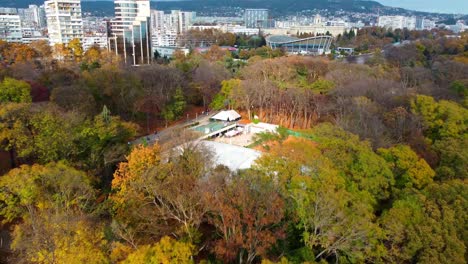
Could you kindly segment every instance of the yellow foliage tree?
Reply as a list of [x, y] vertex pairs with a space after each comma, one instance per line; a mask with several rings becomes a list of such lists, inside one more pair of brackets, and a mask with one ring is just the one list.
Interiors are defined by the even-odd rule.
[[81, 43], [79, 39], [75, 38], [69, 42], [68, 47], [72, 53], [73, 56], [76, 61], [81, 61], [81, 59], [83, 56], [83, 48]]
[[123, 188], [126, 182], [145, 172], [149, 169], [161, 162], [161, 150], [159, 145], [155, 145], [147, 147], [139, 145], [131, 152], [127, 158], [127, 162], [120, 163], [119, 167], [114, 174], [114, 178], [112, 182], [112, 187], [115, 189]]
[[194, 263], [192, 257], [192, 253], [194, 246], [188, 243], [180, 242], [169, 237], [165, 236], [157, 243], [151, 246], [147, 245], [141, 247], [136, 251], [129, 255], [127, 259], [121, 262], [121, 264], [185, 264]]

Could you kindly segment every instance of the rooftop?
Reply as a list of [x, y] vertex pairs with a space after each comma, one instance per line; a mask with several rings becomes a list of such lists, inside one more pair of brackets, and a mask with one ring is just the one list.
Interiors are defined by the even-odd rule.
[[242, 169], [247, 169], [251, 167], [257, 159], [261, 156], [261, 152], [256, 150], [243, 147], [218, 142], [210, 141], [202, 141], [201, 143], [207, 148], [213, 151], [214, 157], [214, 161], [216, 165], [223, 165], [229, 168], [230, 170], [235, 171]]
[[277, 43], [282, 43], [295, 41], [300, 39], [299, 38], [285, 35], [272, 35], [267, 37], [267, 41]]

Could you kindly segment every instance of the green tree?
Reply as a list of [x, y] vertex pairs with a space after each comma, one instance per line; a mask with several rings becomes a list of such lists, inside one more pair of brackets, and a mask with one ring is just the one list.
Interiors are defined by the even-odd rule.
[[30, 94], [31, 88], [29, 84], [23, 81], [17, 80], [12, 78], [6, 77], [0, 84], [0, 104], [3, 103], [13, 102], [16, 103], [28, 103], [32, 101], [31, 95]]
[[0, 118], [2, 120], [3, 130], [1, 136], [7, 143], [6, 149], [15, 151], [19, 157], [42, 163], [46, 163], [50, 161], [56, 161], [69, 158], [73, 151], [73, 128], [77, 123], [78, 120], [76, 114], [71, 114], [67, 115], [59, 112], [57, 108], [45, 106], [33, 107], [29, 105], [18, 109], [14, 107], [8, 107], [4, 108], [5, 112], [2, 111], [4, 116]]
[[408, 146], [404, 145], [398, 145], [388, 149], [379, 149], [378, 152], [387, 162], [392, 170], [395, 180], [395, 184], [397, 188], [414, 187], [420, 189], [431, 183], [435, 173], [425, 160], [418, 157], [416, 153]]
[[76, 167], [98, 173], [106, 166], [111, 166], [122, 160], [128, 149], [128, 141], [135, 136], [137, 128], [134, 124], [126, 122], [115, 116], [108, 116], [106, 122], [101, 114], [90, 120], [85, 118], [74, 112], [63, 112], [52, 105], [38, 106], [24, 106], [11, 104], [4, 108], [0, 109], [0, 139], [6, 143], [6, 149], [15, 151], [18, 157], [34, 162], [43, 164], [53, 161], [67, 160], [74, 163]]
[[436, 141], [433, 146], [433, 148], [439, 155], [439, 161], [438, 166], [436, 169], [438, 179], [446, 180], [447, 179], [468, 179], [468, 138], [465, 137], [460, 139], [452, 138], [448, 138], [441, 140]]
[[31, 106], [30, 104], [20, 103], [19, 104], [13, 103], [9, 103], [1, 105], [0, 110], [0, 144], [1, 148], [10, 152], [11, 164], [14, 168], [16, 164], [15, 153], [17, 153], [17, 147], [18, 147], [16, 139], [24, 134], [26, 127], [27, 122], [30, 118], [31, 114], [29, 110]]
[[352, 262], [378, 261], [385, 252], [379, 241], [381, 234], [380, 228], [373, 222], [375, 218], [372, 205], [358, 190], [347, 190], [347, 182], [336, 168], [331, 160], [324, 156], [317, 144], [309, 140], [303, 139], [299, 140], [289, 140], [271, 149], [270, 154], [260, 158], [255, 169], [259, 170], [268, 175], [270, 181], [275, 182], [283, 189], [284, 197], [290, 197], [292, 218], [296, 220], [295, 224], [302, 233], [302, 238], [307, 248], [313, 252], [312, 259], [318, 261], [328, 259], [333, 259], [337, 261]]
[[[384, 213], [380, 220], [381, 224], [385, 231], [386, 235], [385, 244], [388, 249], [387, 262], [400, 263], [465, 263], [465, 254], [466, 250], [463, 239], [466, 239], [466, 220], [459, 221], [456, 219], [466, 219], [466, 202], [467, 191], [465, 186], [460, 194], [463, 198], [454, 203], [459, 206], [464, 203], [464, 211], [457, 212], [442, 196], [440, 201], [419, 193], [414, 194], [408, 193], [403, 196], [403, 198], [394, 202], [392, 208]], [[460, 218], [457, 213], [463, 214]], [[432, 185], [428, 191], [433, 190]]]
[[162, 116], [166, 121], [166, 128], [169, 121], [173, 121], [176, 120], [182, 116], [185, 110], [186, 106], [186, 102], [181, 88], [178, 88], [173, 96], [171, 101], [165, 108], [162, 112]]
[[459, 95], [463, 98], [467, 97], [468, 95], [468, 81], [465, 81], [457, 80], [451, 83], [453, 84], [450, 85], [450, 89]]
[[219, 110], [227, 107], [231, 108], [233, 103], [232, 100], [233, 95], [233, 91], [237, 89], [241, 86], [241, 80], [237, 79], [229, 79], [231, 80], [226, 80], [222, 81], [221, 85], [221, 90], [214, 98], [210, 106], [210, 107], [215, 110]]
[[426, 130], [425, 135], [434, 142], [434, 141], [449, 137], [461, 138], [465, 134], [468, 128], [468, 109], [465, 108], [452, 101], [441, 100], [438, 102], [432, 97], [422, 95], [418, 95], [412, 100], [411, 104], [412, 112], [422, 117]]
[[320, 143], [318, 146], [324, 156], [330, 159], [346, 181], [347, 189], [352, 192], [359, 191], [370, 200], [375, 202], [379, 200], [387, 199], [390, 195], [391, 186], [395, 183], [392, 172], [385, 160], [372, 150], [368, 141], [360, 141], [359, 137], [343, 130], [328, 124], [321, 124], [313, 129], [312, 132]]
[[77, 126], [75, 145], [78, 150], [73, 156], [73, 160], [80, 163], [84, 169], [99, 172], [106, 167], [111, 167], [122, 161], [128, 150], [128, 142], [136, 136], [138, 126], [132, 123], [123, 121], [120, 117], [108, 115], [104, 112], [94, 117], [93, 121], [86, 120]]
[[309, 86], [312, 91], [316, 93], [325, 94], [327, 93], [335, 87], [335, 84], [331, 81], [325, 79], [321, 79], [321, 78], [315, 81], [311, 84]]

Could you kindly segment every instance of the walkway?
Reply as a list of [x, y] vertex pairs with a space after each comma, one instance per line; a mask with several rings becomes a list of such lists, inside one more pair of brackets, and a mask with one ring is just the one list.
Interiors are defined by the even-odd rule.
[[157, 132], [157, 134], [152, 134], [141, 137], [129, 143], [129, 144], [134, 145], [144, 144], [145, 145], [152, 145], [156, 143], [163, 144], [170, 140], [174, 136], [176, 132], [182, 129], [189, 127], [194, 124], [207, 122], [210, 118], [212, 116], [218, 112], [213, 111], [206, 114], [199, 116], [196, 118], [188, 120], [182, 123], [177, 124]]

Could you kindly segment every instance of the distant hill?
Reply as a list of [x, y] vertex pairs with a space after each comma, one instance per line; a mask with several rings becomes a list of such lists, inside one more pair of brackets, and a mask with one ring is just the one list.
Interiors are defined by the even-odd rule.
[[[293, 14], [305, 10], [321, 9], [366, 12], [364, 13], [376, 12], [379, 8], [382, 14], [410, 14], [423, 15], [429, 13], [423, 12], [416, 12], [399, 8], [393, 8], [384, 6], [377, 1], [367, 0], [152, 0], [151, 5], [153, 9], [166, 10], [178, 9], [203, 13], [212, 13], [218, 11], [217, 15], [227, 12], [234, 12], [234, 7], [245, 8], [267, 8], [271, 10], [274, 15]], [[99, 16], [114, 16], [114, 7], [113, 0], [82, 0], [82, 7], [84, 12]], [[41, 5], [45, 0], [0, 0], [0, 7], [7, 7], [24, 8], [31, 4]]]
[[[215, 10], [219, 8], [239, 7], [242, 8], [268, 8], [274, 13], [279, 14], [292, 13], [304, 10], [317, 9], [322, 9], [337, 10], [341, 9], [349, 11], [358, 11], [369, 12], [383, 6], [379, 3], [375, 1], [361, 0], [184, 0], [182, 1], [152, 1], [152, 7], [162, 10], [180, 9], [200, 12], [202, 11]], [[82, 1], [82, 7], [84, 12], [91, 12], [94, 14], [113, 16], [113, 1]], [[0, 6], [22, 8], [26, 7], [30, 4], [34, 4], [39, 5], [44, 3], [44, 0], [2, 0]]]
[[166, 10], [167, 9], [181, 9], [198, 11], [205, 10], [208, 8], [231, 7], [250, 8], [267, 8], [275, 12], [281, 13], [290, 12], [296, 12], [304, 10], [317, 9], [339, 10], [340, 9], [352, 11], [370, 11], [378, 7], [382, 7], [384, 6], [375, 1], [347, 0], [196, 0], [194, 1], [176, 1], [156, 2], [156, 6], [160, 9]]

